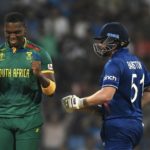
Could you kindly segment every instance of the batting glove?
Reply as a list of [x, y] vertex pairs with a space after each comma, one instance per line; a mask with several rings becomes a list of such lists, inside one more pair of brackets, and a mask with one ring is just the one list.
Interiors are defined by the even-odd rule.
[[67, 96], [63, 98], [62, 99], [62, 104], [64, 108], [67, 112], [72, 112], [76, 109], [80, 109], [84, 107], [83, 103], [83, 99], [78, 97], [75, 95], [70, 95], [68, 96]]

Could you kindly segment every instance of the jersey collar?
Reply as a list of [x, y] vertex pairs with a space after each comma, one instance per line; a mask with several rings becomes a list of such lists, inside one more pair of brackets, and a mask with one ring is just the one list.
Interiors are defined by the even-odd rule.
[[121, 48], [117, 50], [113, 55], [113, 56], [117, 55], [121, 53], [125, 53], [129, 52], [128, 48]]

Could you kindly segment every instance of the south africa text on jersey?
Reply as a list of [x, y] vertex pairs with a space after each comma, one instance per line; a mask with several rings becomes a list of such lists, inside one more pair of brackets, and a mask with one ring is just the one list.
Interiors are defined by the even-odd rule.
[[11, 69], [7, 68], [1, 69], [0, 67], [0, 78], [4, 78], [8, 77], [9, 79], [9, 77], [20, 78], [29, 78], [30, 76], [30, 69], [26, 69], [16, 68]]

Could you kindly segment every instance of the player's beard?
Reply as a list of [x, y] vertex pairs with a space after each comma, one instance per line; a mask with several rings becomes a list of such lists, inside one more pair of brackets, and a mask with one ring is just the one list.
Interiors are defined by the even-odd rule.
[[24, 44], [24, 38], [20, 38], [16, 39], [10, 39], [9, 38], [8, 43], [11, 48], [14, 47], [19, 48], [23, 46]]

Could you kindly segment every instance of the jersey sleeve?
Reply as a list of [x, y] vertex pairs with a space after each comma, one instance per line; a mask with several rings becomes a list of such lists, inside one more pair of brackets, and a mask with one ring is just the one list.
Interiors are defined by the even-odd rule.
[[45, 50], [41, 50], [40, 56], [41, 58], [41, 69], [43, 73], [49, 73], [47, 72], [53, 73], [54, 72], [53, 67], [52, 61], [50, 56]]
[[118, 89], [120, 78], [123, 71], [123, 62], [121, 60], [117, 59], [113, 59], [113, 60], [108, 61], [104, 68], [104, 72], [102, 80], [102, 87], [116, 87], [114, 88]]

